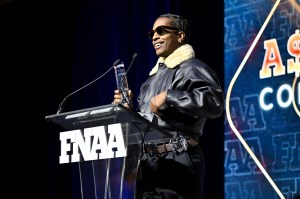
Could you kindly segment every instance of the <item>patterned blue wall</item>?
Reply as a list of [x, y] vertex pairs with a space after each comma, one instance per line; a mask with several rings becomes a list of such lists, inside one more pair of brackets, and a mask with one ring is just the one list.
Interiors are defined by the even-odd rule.
[[[269, 0], [225, 0], [224, 28], [225, 58], [225, 66], [226, 108], [224, 156], [224, 169], [225, 181], [224, 190], [226, 199], [274, 199], [279, 198], [294, 199], [300, 197], [300, 85], [299, 81], [300, 65], [300, 0], [283, 0], [279, 1]], [[258, 160], [252, 157], [251, 152]], [[259, 164], [264, 168], [261, 170]]]

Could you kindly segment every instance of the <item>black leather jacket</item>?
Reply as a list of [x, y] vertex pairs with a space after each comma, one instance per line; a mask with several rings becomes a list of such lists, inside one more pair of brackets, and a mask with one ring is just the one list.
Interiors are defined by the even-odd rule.
[[155, 115], [152, 122], [158, 124], [163, 129], [172, 132], [182, 132], [195, 133], [200, 136], [207, 118], [215, 118], [221, 116], [224, 108], [224, 96], [216, 73], [208, 66], [203, 62], [195, 58], [190, 58], [173, 68], [169, 68], [163, 63], [159, 63], [158, 71], [147, 79], [145, 83], [142, 84], [138, 98], [139, 106], [139, 112], [144, 113], [151, 113], [149, 104], [151, 97], [158, 94], [163, 91], [167, 91], [166, 104], [158, 110], [164, 115], [160, 117]]

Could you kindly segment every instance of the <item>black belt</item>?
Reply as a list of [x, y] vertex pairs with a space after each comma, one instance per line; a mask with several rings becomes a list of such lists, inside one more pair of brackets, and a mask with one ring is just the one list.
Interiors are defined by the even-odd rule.
[[182, 151], [186, 151], [190, 145], [192, 147], [197, 145], [198, 143], [199, 142], [193, 139], [185, 139], [185, 137], [181, 136], [175, 138], [170, 140], [169, 143], [160, 143], [162, 144], [148, 143], [144, 144], [144, 148], [146, 152], [152, 154], [152, 153], [156, 153], [160, 154], [172, 151], [174, 152], [176, 151], [181, 153]]

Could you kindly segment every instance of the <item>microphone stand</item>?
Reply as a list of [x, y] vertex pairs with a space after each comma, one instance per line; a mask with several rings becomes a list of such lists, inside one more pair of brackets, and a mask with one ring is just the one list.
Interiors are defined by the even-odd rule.
[[95, 82], [104, 76], [110, 71], [115, 67], [113, 66], [115, 66], [120, 63], [120, 60], [119, 59], [115, 61], [112, 67], [111, 67], [103, 74], [94, 80], [80, 88], [71, 93], [65, 97], [59, 105], [57, 111], [56, 115], [57, 114], [61, 113], [62, 109], [63, 110], [65, 103], [66, 99], [68, 98], [79, 91], [83, 89], [91, 84]]

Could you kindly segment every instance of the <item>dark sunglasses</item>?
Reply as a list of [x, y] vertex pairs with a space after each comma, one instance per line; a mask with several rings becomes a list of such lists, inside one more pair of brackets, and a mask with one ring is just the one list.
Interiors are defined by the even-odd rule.
[[169, 33], [171, 32], [167, 30], [176, 30], [178, 31], [179, 29], [175, 27], [169, 26], [159, 26], [154, 30], [150, 30], [148, 33], [149, 38], [152, 39], [155, 33], [155, 31], [158, 35], [162, 36]]

